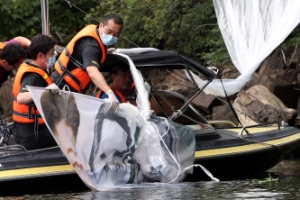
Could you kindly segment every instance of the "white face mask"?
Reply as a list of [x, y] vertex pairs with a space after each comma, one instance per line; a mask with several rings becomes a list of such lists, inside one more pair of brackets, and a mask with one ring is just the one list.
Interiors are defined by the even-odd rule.
[[116, 43], [118, 38], [114, 37], [114, 36], [103, 33], [103, 36], [102, 34], [101, 39], [104, 45], [108, 46], [112, 45]]
[[49, 58], [49, 60], [47, 64], [47, 68], [49, 68], [53, 67], [56, 61], [56, 55], [53, 55], [53, 56]]
[[[52, 55], [54, 56], [48, 57], [48, 63], [44, 61], [43, 61], [46, 65], [47, 63], [47, 68], [49, 68], [53, 67], [56, 61], [56, 55]], [[46, 57], [48, 56], [46, 55], [45, 55]]]

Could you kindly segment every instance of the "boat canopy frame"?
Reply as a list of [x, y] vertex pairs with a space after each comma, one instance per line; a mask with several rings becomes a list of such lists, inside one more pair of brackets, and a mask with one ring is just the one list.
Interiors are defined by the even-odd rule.
[[[142, 53], [130, 53], [126, 54], [132, 61], [135, 65], [137, 69], [155, 68], [174, 69], [185, 69], [186, 75], [191, 81], [197, 90], [193, 96], [186, 100], [185, 100], [183, 105], [177, 110], [168, 99], [164, 96], [163, 91], [159, 91], [154, 88], [143, 76], [145, 82], [150, 88], [150, 94], [154, 99], [157, 104], [163, 111], [169, 121], [173, 121], [181, 116], [182, 116], [195, 123], [206, 124], [207, 126], [211, 126], [207, 122], [195, 108], [190, 103], [204, 90], [206, 86], [210, 84], [218, 74], [218, 68], [207, 68], [200, 64], [177, 53], [171, 51], [163, 50], [157, 51], [150, 51]], [[129, 66], [128, 60], [121, 56], [117, 54], [112, 54], [107, 55], [106, 61], [101, 65], [100, 71], [105, 72], [111, 72], [112, 66], [117, 66], [115, 65], [123, 66], [128, 68]], [[157, 100], [153, 92], [159, 95], [169, 107], [174, 112], [170, 115], [167, 114]], [[205, 83], [201, 88], [198, 86], [191, 73], [192, 69], [193, 73], [200, 74], [207, 79]], [[197, 120], [194, 119], [184, 114], [184, 113], [188, 108], [198, 115]], [[172, 92], [172, 95], [184, 99], [181, 94], [174, 94], [177, 92]], [[170, 92], [167, 93], [171, 94]]]

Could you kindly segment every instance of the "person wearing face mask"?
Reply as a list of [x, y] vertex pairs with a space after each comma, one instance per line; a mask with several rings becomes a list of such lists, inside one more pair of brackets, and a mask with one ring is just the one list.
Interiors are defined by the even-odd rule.
[[123, 27], [123, 19], [118, 15], [114, 14], [110, 14], [105, 17], [99, 25], [88, 25], [80, 31], [77, 34], [68, 44], [59, 57], [55, 64], [52, 76], [53, 81], [58, 84], [61, 89], [67, 84], [72, 92], [84, 93], [87, 89], [92, 80], [95, 85], [109, 96], [110, 104], [110, 109], [115, 112], [117, 111], [119, 103], [114, 93], [110, 88], [104, 78], [101, 72], [101, 63], [105, 62], [107, 51], [109, 51], [108, 46], [114, 45], [119, 37]]
[[32, 60], [21, 65], [15, 77], [13, 88], [14, 101], [13, 104], [13, 120], [14, 122], [13, 133], [16, 143], [24, 146], [27, 150], [50, 147], [57, 145], [55, 141], [40, 115], [39, 112], [33, 102], [31, 94], [28, 90], [27, 86], [31, 86], [46, 87], [46, 89], [50, 89], [53, 93], [57, 93], [59, 89], [52, 81], [50, 76], [47, 71], [47, 68], [52, 67], [55, 61], [55, 49], [56, 41], [51, 36], [43, 35], [36, 35], [31, 39], [31, 43], [28, 50]]

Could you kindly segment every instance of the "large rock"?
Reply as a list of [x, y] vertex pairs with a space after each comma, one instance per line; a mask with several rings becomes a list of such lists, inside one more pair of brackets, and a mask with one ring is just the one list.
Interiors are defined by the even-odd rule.
[[218, 122], [213, 124], [213, 125], [218, 128], [227, 128], [233, 126], [233, 123], [235, 126], [239, 125], [238, 120], [235, 116], [229, 104], [223, 104], [225, 105], [216, 106], [213, 108], [212, 115], [212, 120], [216, 122]]
[[286, 122], [297, 115], [297, 110], [286, 107], [279, 98], [278, 98], [273, 94], [265, 87], [261, 85], [256, 85], [245, 91], [241, 91], [237, 97], [234, 101], [233, 105], [243, 126], [254, 125], [259, 123], [270, 122], [275, 122], [281, 119]]
[[221, 104], [219, 100], [216, 97], [212, 95], [208, 95], [203, 92], [202, 92], [194, 98], [192, 102], [194, 106], [201, 110], [203, 112], [207, 114], [210, 114], [212, 111], [213, 107], [217, 106]]
[[12, 95], [13, 78], [10, 79], [3, 83], [0, 89], [0, 105], [1, 113], [6, 121], [11, 121], [12, 113], [13, 93]]

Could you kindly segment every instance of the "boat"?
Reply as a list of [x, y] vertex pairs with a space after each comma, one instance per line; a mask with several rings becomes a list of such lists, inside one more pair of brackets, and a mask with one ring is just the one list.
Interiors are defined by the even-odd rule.
[[[279, 121], [247, 126], [239, 126], [230, 121], [223, 119], [215, 121], [210, 121], [206, 120], [192, 102], [217, 75], [218, 70], [205, 67], [196, 62], [176, 53], [169, 51], [155, 51], [141, 54], [128, 54], [142, 74], [150, 89], [151, 99], [150, 97], [151, 106], [157, 115], [165, 117], [169, 120], [191, 127], [194, 131], [196, 140], [195, 159], [195, 164], [201, 164], [211, 172], [214, 176], [223, 180], [227, 180], [239, 178], [259, 177], [289, 155], [293, 149], [299, 145], [300, 137], [300, 131], [298, 128], [287, 126]], [[196, 167], [192, 175], [188, 175], [187, 180], [194, 180], [198, 181], [208, 176], [201, 169]], [[108, 66], [116, 64], [119, 62], [126, 63], [122, 58], [112, 54], [109, 57]], [[202, 88], [198, 86], [193, 78], [192, 73], [201, 75], [206, 81]], [[157, 81], [154, 84], [155, 79], [164, 80], [163, 82]], [[150, 76], [148, 75], [155, 72], [155, 75]], [[172, 79], [169, 82], [165, 79]], [[219, 124], [222, 128], [217, 128]], [[184, 88], [188, 85], [188, 89]]]
[[[163, 50], [153, 50], [138, 52], [129, 50], [122, 53], [130, 58], [142, 75], [149, 95], [149, 99], [153, 115], [163, 117], [170, 121], [184, 125], [192, 129], [195, 135], [196, 147], [194, 157], [195, 166], [192, 173], [186, 177], [185, 181], [205, 181], [208, 177], [198, 165], [202, 165], [216, 177], [222, 180], [250, 178], [264, 173], [285, 158], [300, 142], [300, 129], [284, 125], [278, 122], [272, 122], [250, 126], [240, 127], [232, 122], [226, 120], [212, 121], [207, 120], [202, 116], [201, 112], [192, 102], [217, 75], [218, 70], [206, 67], [175, 52]], [[73, 180], [81, 181], [73, 168], [69, 163], [59, 147], [54, 147], [27, 151], [23, 146], [14, 143], [13, 136], [11, 136], [10, 144], [0, 147], [0, 187], [2, 188], [9, 183], [21, 182], [23, 186], [29, 181], [42, 181], [44, 189], [47, 185], [54, 187], [58, 183], [64, 184], [68, 180]], [[107, 60], [100, 69], [104, 72], [109, 72], [112, 65], [128, 65], [128, 61], [118, 54], [107, 54]], [[201, 88], [195, 84], [192, 73], [200, 76], [208, 82]], [[127, 100], [134, 105], [136, 99], [131, 98]], [[227, 125], [227, 127], [217, 128], [218, 124]], [[81, 186], [86, 188], [82, 182]]]

